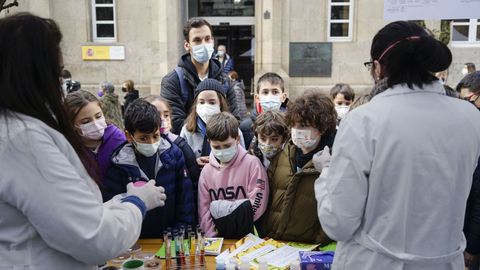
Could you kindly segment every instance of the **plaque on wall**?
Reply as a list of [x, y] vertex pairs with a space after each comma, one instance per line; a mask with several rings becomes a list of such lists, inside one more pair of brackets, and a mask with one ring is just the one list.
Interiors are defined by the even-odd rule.
[[290, 51], [289, 74], [290, 77], [331, 77], [332, 57], [332, 43], [326, 42], [290, 42]]

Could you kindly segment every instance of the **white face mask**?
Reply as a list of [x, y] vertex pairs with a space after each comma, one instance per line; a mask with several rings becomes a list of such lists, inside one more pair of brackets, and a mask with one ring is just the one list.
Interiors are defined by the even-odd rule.
[[211, 57], [214, 51], [213, 43], [206, 43], [208, 44], [203, 44], [191, 46], [191, 54], [194, 59], [199, 63], [203, 64], [210, 60]]
[[336, 104], [335, 109], [337, 113], [338, 119], [343, 119], [345, 116], [349, 111], [349, 106], [345, 105], [337, 105]]
[[212, 148], [213, 155], [222, 163], [227, 163], [231, 161], [235, 155], [237, 150], [237, 144], [236, 144], [226, 149], [222, 149], [218, 150]]
[[312, 131], [310, 130], [304, 130], [293, 128], [292, 127], [291, 132], [292, 140], [295, 145], [300, 148], [304, 148], [307, 149], [311, 148], [320, 141], [320, 136], [316, 137], [317, 138], [312, 138]]
[[282, 148], [281, 147], [270, 144], [262, 143], [263, 142], [258, 142], [258, 146], [263, 155], [267, 158], [271, 158], [275, 156]]
[[281, 103], [280, 98], [279, 96], [275, 96], [271, 95], [273, 96], [260, 97], [260, 104], [262, 108], [264, 111], [275, 110], [279, 110], [282, 102]]
[[153, 156], [156, 152], [157, 153], [159, 147], [161, 143], [161, 139], [157, 142], [152, 144], [138, 143], [134, 140], [134, 145], [137, 151], [144, 156], [149, 157]]
[[105, 129], [106, 129], [107, 125], [104, 117], [102, 115], [102, 117], [92, 122], [91, 122], [84, 124], [79, 125], [78, 128], [80, 128], [81, 132], [80, 136], [93, 140], [99, 140], [103, 137]]
[[198, 115], [206, 125], [211, 116], [216, 115], [214, 114], [220, 113], [220, 106], [218, 105], [205, 104], [207, 103], [203, 104], [198, 104], [196, 108], [196, 111]]
[[225, 53], [224, 51], [218, 51], [217, 54], [218, 57], [224, 57]]
[[463, 68], [462, 71], [462, 75], [467, 75], [468, 73], [468, 69], [467, 68]]

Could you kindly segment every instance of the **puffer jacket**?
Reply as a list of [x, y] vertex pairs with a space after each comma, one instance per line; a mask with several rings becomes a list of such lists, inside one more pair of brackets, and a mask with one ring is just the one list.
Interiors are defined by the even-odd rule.
[[467, 201], [466, 214], [465, 216], [464, 231], [467, 242], [466, 251], [472, 254], [476, 255], [480, 255], [480, 161], [479, 161], [476, 168], [473, 176], [472, 185], [469, 196]]
[[124, 127], [121, 108], [118, 95], [117, 95], [113, 93], [106, 93], [100, 100], [102, 111], [107, 121], [115, 125], [121, 129], [124, 129]]
[[[179, 79], [175, 70], [174, 70], [169, 73], [162, 79], [160, 95], [167, 100], [172, 109], [172, 128], [171, 132], [178, 135], [181, 130], [185, 120], [190, 111], [194, 100], [194, 90], [201, 81], [191, 60], [190, 55], [187, 53], [181, 57], [178, 63], [178, 66], [183, 69], [184, 79], [189, 90], [188, 100], [185, 102], [182, 97], [181, 87]], [[227, 93], [227, 102], [231, 113], [239, 119], [241, 118], [237, 108], [234, 87], [230, 82], [226, 74], [223, 73], [221, 64], [218, 60], [211, 58], [209, 64], [208, 78], [213, 78], [219, 80], [224, 85], [228, 85]]]
[[[185, 167], [185, 163], [183, 154], [177, 146], [162, 138], [162, 143], [158, 151], [159, 160], [156, 161], [155, 175], [156, 185], [164, 187], [167, 198], [165, 202], [165, 206], [148, 211], [142, 226], [141, 238], [158, 238], [163, 236], [163, 231], [168, 227], [177, 227], [183, 225], [188, 225], [193, 223], [195, 207], [193, 197], [192, 184]], [[133, 145], [128, 142], [118, 148], [114, 153], [112, 159], [112, 166], [107, 170], [107, 174], [104, 180], [104, 187], [103, 191], [104, 200], [108, 200], [114, 196], [126, 192], [126, 185], [130, 182], [149, 179], [140, 167], [137, 161]]]
[[[314, 191], [314, 182], [319, 177], [319, 173], [315, 168], [311, 160], [298, 172], [295, 159], [296, 146], [290, 140], [283, 150], [272, 159], [268, 170], [270, 193], [270, 197], [268, 206], [258, 225], [261, 236], [273, 238], [278, 240], [311, 243], [315, 243], [323, 245], [332, 242], [324, 232], [319, 222], [317, 214], [317, 204]], [[333, 143], [333, 138], [322, 137], [320, 144], [320, 149], [327, 145], [331, 147]]]

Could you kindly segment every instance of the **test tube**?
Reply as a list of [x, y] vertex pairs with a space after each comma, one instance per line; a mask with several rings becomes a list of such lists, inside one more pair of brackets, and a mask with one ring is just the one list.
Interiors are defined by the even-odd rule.
[[178, 235], [178, 239], [179, 243], [178, 246], [179, 248], [178, 253], [180, 257], [180, 263], [181, 265], [185, 265], [184, 247], [184, 228]]
[[200, 263], [202, 266], [205, 265], [205, 249], [204, 251], [205, 245], [204, 234], [205, 233], [201, 232], [201, 236], [199, 240], [200, 254]]
[[190, 257], [190, 264], [193, 265], [195, 264], [195, 258], [196, 248], [195, 233], [192, 231], [189, 232], [190, 244], [190, 249], [189, 253]]
[[166, 267], [167, 269], [172, 266], [171, 257], [171, 247], [172, 235], [168, 230], [167, 235], [167, 239], [165, 243]]

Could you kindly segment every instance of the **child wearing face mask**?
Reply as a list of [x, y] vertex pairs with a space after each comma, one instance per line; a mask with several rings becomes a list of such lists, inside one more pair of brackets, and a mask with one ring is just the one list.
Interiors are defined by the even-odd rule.
[[337, 113], [338, 121], [339, 123], [344, 116], [348, 113], [350, 106], [353, 102], [355, 98], [355, 94], [354, 90], [350, 87], [350, 85], [342, 83], [337, 83], [330, 91], [330, 95], [332, 98], [335, 105], [335, 109]]
[[270, 184], [270, 200], [267, 210], [261, 220], [259, 230], [262, 237], [268, 237], [280, 240], [313, 243], [324, 245], [332, 242], [321, 228], [316, 211], [317, 204], [314, 192], [314, 183], [320, 173], [315, 169], [312, 159], [313, 155], [328, 146], [332, 147], [336, 129], [336, 120], [337, 116], [333, 102], [329, 97], [317, 92], [309, 92], [290, 103], [286, 116], [287, 122], [291, 129], [291, 139], [268, 168]]
[[182, 225], [188, 225], [193, 223], [195, 207], [191, 182], [188, 171], [185, 166], [185, 161], [183, 153], [176, 145], [171, 143], [166, 137], [160, 133], [161, 123], [161, 117], [155, 106], [142, 99], [137, 99], [129, 105], [125, 113], [125, 131], [128, 142], [118, 148], [112, 155], [112, 165], [107, 171], [104, 186], [104, 200], [108, 200], [114, 196], [126, 192], [125, 187], [129, 182], [147, 181], [151, 179], [156, 180], [156, 186], [164, 187], [167, 198], [163, 207], [152, 210], [147, 213], [142, 225], [141, 238], [158, 238], [163, 236], [163, 231], [169, 227], [178, 227]]
[[[180, 137], [184, 138], [193, 151], [197, 159], [197, 164], [202, 168], [209, 162], [210, 146], [206, 137], [206, 125], [212, 115], [222, 112], [227, 112], [229, 111], [224, 90], [220, 82], [214, 79], [205, 79], [196, 87], [194, 94], [194, 104], [184, 126], [181, 128]], [[241, 146], [245, 149], [243, 134], [239, 132]]]
[[239, 128], [244, 132], [246, 144], [249, 148], [254, 137], [254, 132], [251, 128], [258, 115], [264, 112], [272, 110], [276, 111], [285, 112], [289, 101], [287, 94], [285, 91], [283, 78], [279, 75], [272, 72], [267, 72], [258, 79], [256, 92], [254, 96], [254, 107], [249, 117], [242, 120]]
[[265, 168], [268, 168], [271, 161], [274, 160], [278, 153], [283, 150], [285, 144], [289, 137], [289, 131], [284, 114], [278, 111], [267, 111], [258, 116], [253, 126], [253, 130], [255, 134], [249, 149], [249, 153], [258, 157], [263, 164]]
[[[198, 182], [200, 174], [200, 169], [196, 161], [196, 157], [191, 148], [183, 138], [171, 132], [172, 123], [171, 118], [172, 112], [171, 108], [166, 100], [159, 96], [151, 95], [144, 98], [149, 102], [156, 107], [159, 113], [160, 113], [161, 121], [160, 133], [166, 136], [168, 140], [177, 146], [182, 152], [184, 156], [187, 170], [188, 170], [193, 187], [194, 201], [196, 206], [198, 199]], [[195, 217], [197, 213], [195, 210]], [[196, 223], [197, 218], [195, 218]]]
[[265, 212], [269, 194], [269, 186], [265, 169], [257, 158], [248, 154], [244, 148], [240, 147], [239, 126], [238, 120], [231, 113], [223, 112], [212, 116], [207, 125], [207, 137], [212, 150], [210, 156], [210, 163], [205, 166], [201, 173], [199, 183], [199, 219], [202, 230], [204, 230], [207, 237], [219, 236], [229, 238], [240, 238], [253, 231], [253, 223]]
[[126, 141], [124, 133], [116, 126], [106, 121], [98, 99], [94, 95], [87, 91], [81, 90], [67, 94], [65, 101], [65, 106], [68, 112], [70, 120], [78, 134], [82, 137], [83, 145], [89, 150], [88, 152], [97, 162], [99, 169], [99, 173], [102, 179], [105, 176], [107, 169], [111, 164], [111, 156], [114, 150]]

